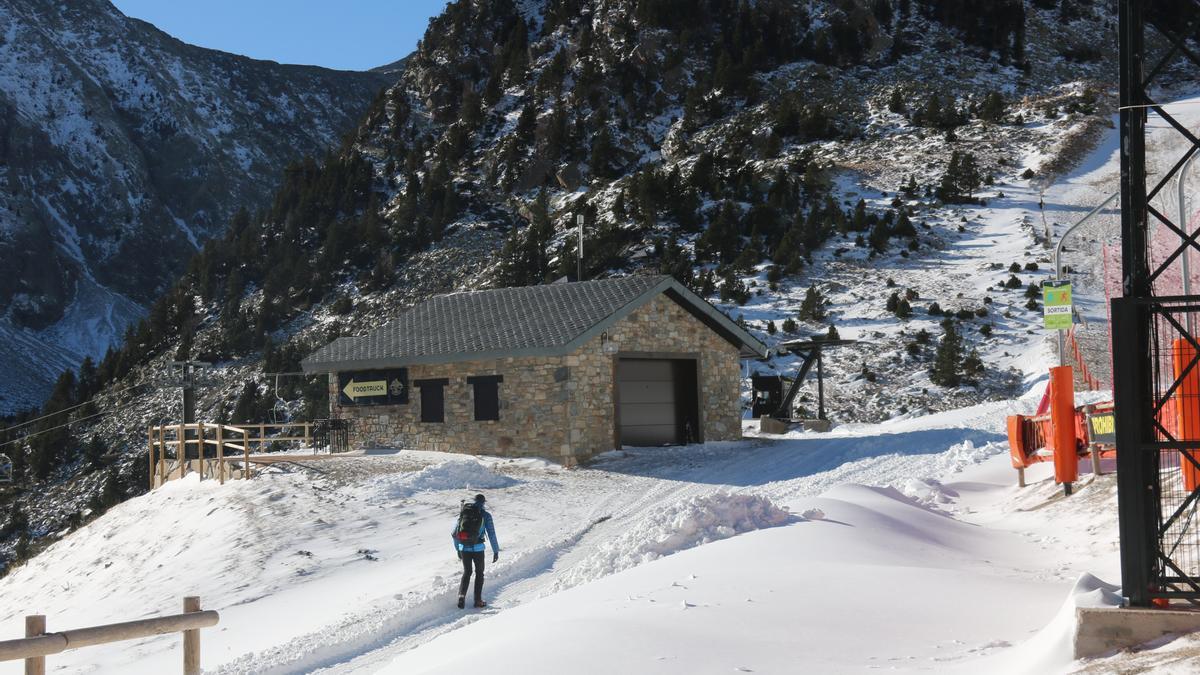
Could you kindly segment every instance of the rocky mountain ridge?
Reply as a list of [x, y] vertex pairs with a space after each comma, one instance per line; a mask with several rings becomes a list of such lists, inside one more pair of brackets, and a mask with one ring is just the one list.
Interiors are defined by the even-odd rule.
[[336, 145], [381, 88], [395, 79], [395, 74], [341, 72], [261, 61], [187, 45], [141, 21], [124, 16], [105, 0], [63, 3], [40, 0], [12, 0], [0, 6], [0, 264], [7, 272], [0, 277], [0, 365], [8, 376], [0, 389], [0, 414], [41, 404], [64, 367], [77, 368], [85, 356], [99, 360], [177, 277], [185, 263], [207, 239], [222, 232], [239, 208], [258, 209], [277, 183], [279, 167], [305, 155], [319, 155]]

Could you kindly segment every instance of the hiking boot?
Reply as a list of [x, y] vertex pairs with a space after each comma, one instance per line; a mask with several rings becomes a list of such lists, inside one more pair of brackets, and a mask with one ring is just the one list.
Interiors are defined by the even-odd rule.
[[486, 602], [481, 600], [477, 600], [474, 604], [475, 609], [476, 608], [484, 608], [488, 606]]
[[463, 596], [459, 596], [457, 600], [457, 606], [460, 610], [464, 608], [465, 601], [465, 597]]

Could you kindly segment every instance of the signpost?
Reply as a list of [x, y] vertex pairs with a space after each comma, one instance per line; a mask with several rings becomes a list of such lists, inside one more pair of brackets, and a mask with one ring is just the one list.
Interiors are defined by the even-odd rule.
[[1087, 415], [1088, 431], [1088, 439], [1091, 444], [1099, 444], [1114, 445], [1116, 441], [1115, 426], [1115, 415], [1110, 409], [1109, 411], [1098, 413], [1090, 413]]
[[338, 392], [339, 404], [343, 406], [388, 405], [404, 405], [408, 403], [408, 391], [409, 387], [407, 369], [406, 368], [377, 371], [354, 371], [338, 373]]
[[1069, 330], [1072, 325], [1072, 296], [1071, 285], [1069, 281], [1045, 281], [1042, 286], [1044, 307], [1044, 327], [1048, 330]]

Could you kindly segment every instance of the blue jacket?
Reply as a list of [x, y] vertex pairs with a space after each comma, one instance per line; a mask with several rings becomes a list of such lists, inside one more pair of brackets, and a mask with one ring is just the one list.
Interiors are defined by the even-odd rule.
[[[464, 544], [460, 542], [455, 538], [454, 543], [457, 550], [464, 552], [483, 552], [485, 549], [484, 538], [486, 532], [486, 538], [490, 543], [494, 553], [498, 553], [500, 549], [494, 528], [493, 521], [491, 514], [485, 510], [483, 512], [483, 527], [476, 542], [472, 544]], [[456, 534], [452, 529], [452, 538]]]

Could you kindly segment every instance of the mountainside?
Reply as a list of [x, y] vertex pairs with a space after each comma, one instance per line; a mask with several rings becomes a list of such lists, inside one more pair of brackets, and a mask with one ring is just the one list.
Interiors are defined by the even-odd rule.
[[179, 275], [182, 266], [205, 240], [223, 231], [238, 208], [258, 208], [277, 184], [280, 166], [308, 154], [322, 154], [353, 126], [372, 98], [395, 74], [341, 72], [266, 62], [186, 45], [144, 22], [122, 16], [107, 0], [82, 0], [63, 4], [46, 0], [8, 0], [0, 8], [0, 268], [0, 364], [7, 376], [0, 388], [0, 413], [41, 404], [63, 368], [76, 368], [85, 357], [99, 359]]
[[[95, 515], [113, 501], [145, 489], [145, 426], [176, 417], [176, 392], [159, 379], [169, 359], [189, 357], [216, 363], [198, 400], [201, 419], [237, 422], [323, 416], [328, 410], [323, 379], [292, 377], [306, 352], [340, 334], [358, 334], [431, 294], [489, 286], [540, 283], [576, 273], [574, 217], [585, 216], [585, 277], [667, 271], [697, 290], [769, 343], [831, 332], [863, 341], [826, 359], [830, 416], [840, 422], [877, 421], [1009, 396], [1040, 372], [1048, 344], [1039, 331], [1041, 282], [1049, 271], [1046, 231], [1055, 227], [1038, 207], [1047, 186], [1073, 168], [1111, 127], [1114, 56], [1100, 46], [1114, 43], [1114, 7], [1085, 0], [1005, 0], [980, 7], [964, 0], [818, 0], [813, 2], [710, 0], [460, 0], [435, 19], [397, 82], [370, 106], [342, 149], [322, 160], [292, 163], [267, 209], [233, 218], [224, 235], [206, 245], [123, 344], [96, 366], [60, 377], [43, 413], [73, 409], [74, 426], [54, 429], [66, 415], [30, 424], [9, 435], [37, 434], [9, 447], [26, 485], [18, 499], [30, 521], [0, 529], [4, 550], [15, 548], [22, 530], [33, 540]], [[790, 356], [751, 365], [755, 370], [788, 373], [796, 366]], [[814, 392], [807, 388], [802, 413], [813, 414]]]

